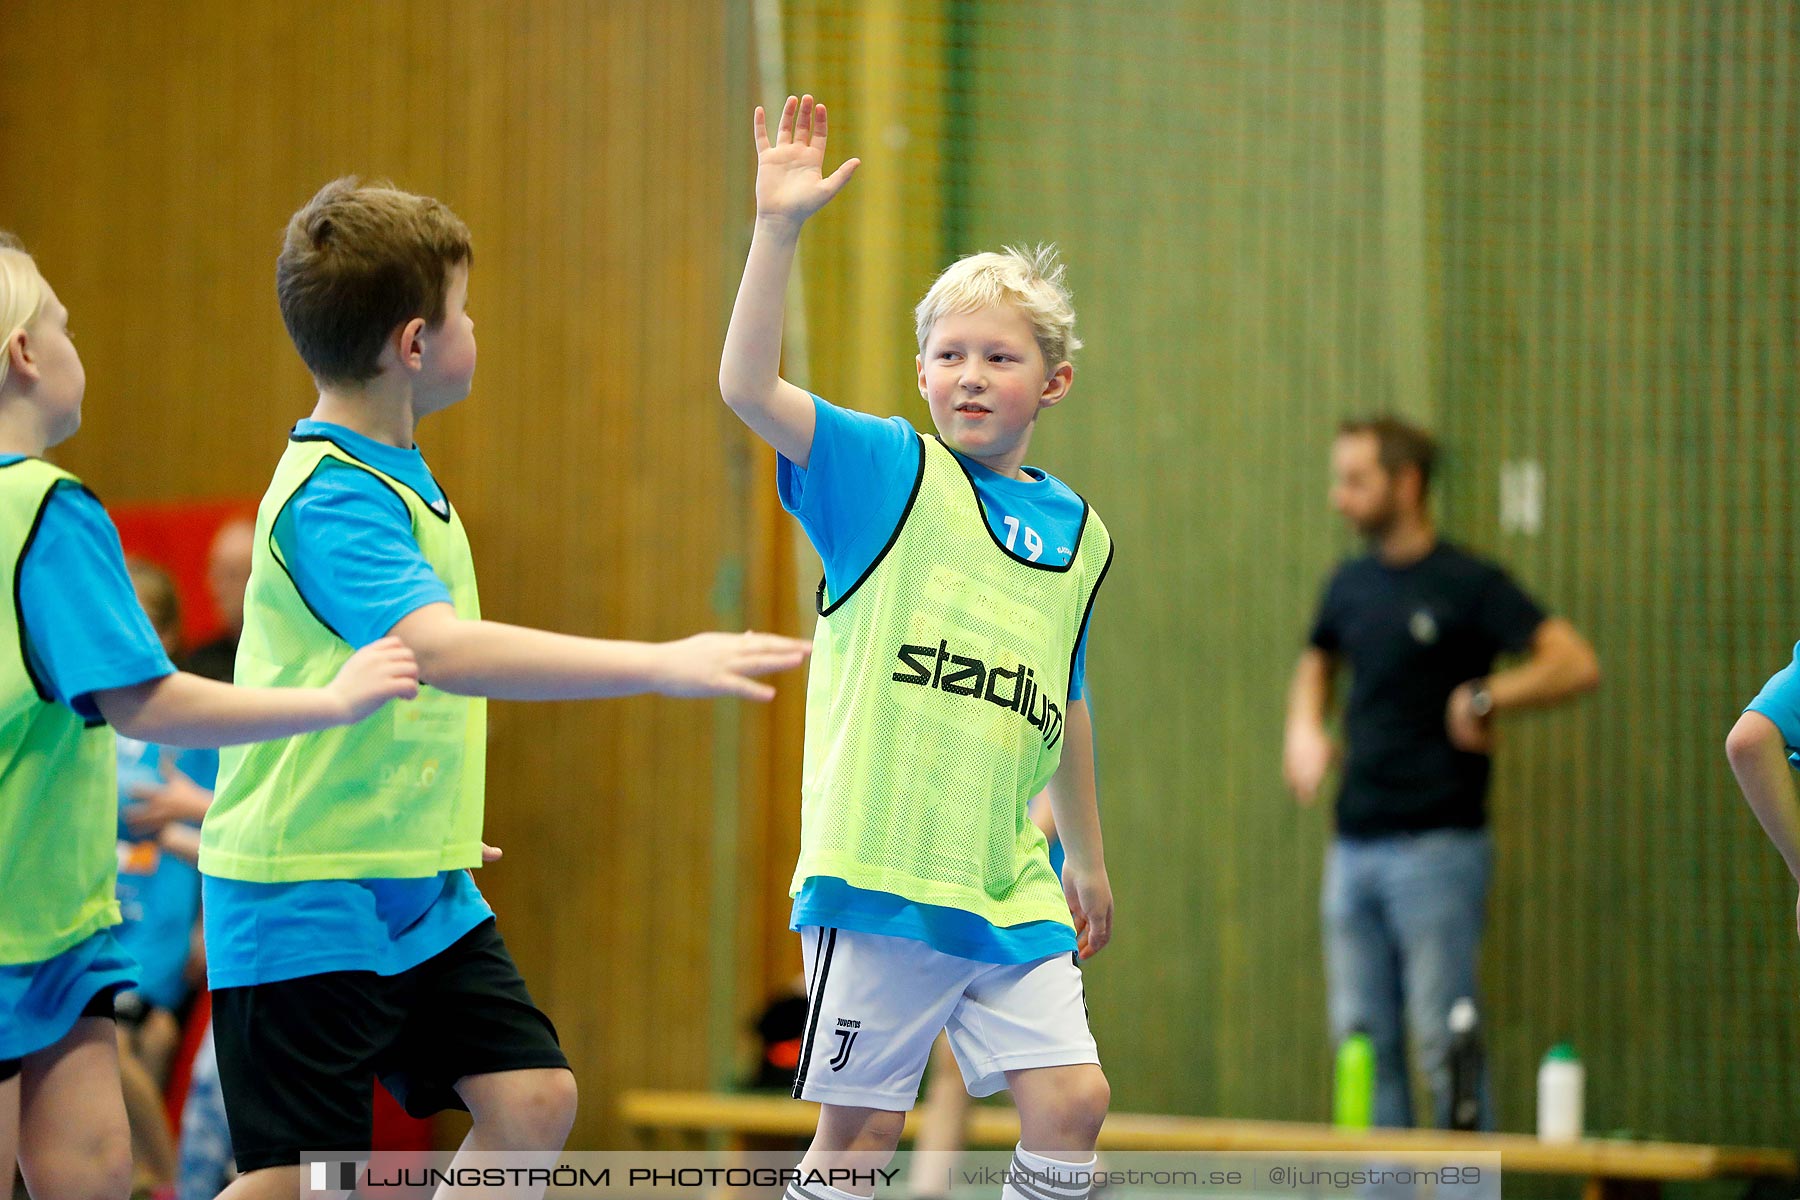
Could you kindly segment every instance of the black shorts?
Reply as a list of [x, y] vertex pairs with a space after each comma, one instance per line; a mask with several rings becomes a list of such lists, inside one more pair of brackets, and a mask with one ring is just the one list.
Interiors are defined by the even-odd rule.
[[368, 1151], [373, 1125], [373, 1080], [378, 1078], [412, 1115], [423, 1118], [441, 1110], [466, 1108], [454, 1087], [465, 1076], [534, 1068], [568, 1068], [550, 1019], [534, 1005], [491, 917], [435, 957], [393, 977], [366, 971], [330, 972], [270, 983], [214, 991], [212, 1025], [235, 1159], [240, 1172], [300, 1163], [303, 1151]]
[[[107, 987], [98, 992], [89, 1000], [80, 1013], [78, 1019], [93, 1018], [114, 1019], [115, 997], [118, 989], [111, 987]], [[22, 1068], [22, 1058], [0, 1060], [0, 1084], [20, 1074]]]

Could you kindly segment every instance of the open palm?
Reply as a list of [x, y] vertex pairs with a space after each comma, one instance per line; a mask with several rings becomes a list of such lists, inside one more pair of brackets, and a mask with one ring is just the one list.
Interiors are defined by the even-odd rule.
[[809, 96], [786, 98], [773, 143], [769, 138], [765, 112], [760, 105], [755, 110], [754, 127], [758, 156], [756, 190], [757, 214], [803, 221], [825, 205], [848, 181], [861, 160], [848, 159], [828, 177], [823, 175], [827, 134], [826, 107]]

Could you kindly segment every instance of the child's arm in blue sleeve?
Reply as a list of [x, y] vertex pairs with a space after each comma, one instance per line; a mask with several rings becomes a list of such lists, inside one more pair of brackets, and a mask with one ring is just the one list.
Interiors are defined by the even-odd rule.
[[367, 470], [327, 458], [289, 501], [273, 524], [273, 536], [277, 551], [303, 600], [327, 627], [355, 648], [385, 637], [401, 619], [429, 604], [451, 602], [450, 592], [422, 554], [412, 529], [409, 509], [387, 484]]
[[138, 684], [173, 673], [175, 669], [135, 595], [115, 526], [94, 496], [76, 483], [64, 482], [55, 487], [19, 568], [19, 607], [30, 667], [49, 695], [92, 722], [100, 717], [91, 695], [99, 690]]

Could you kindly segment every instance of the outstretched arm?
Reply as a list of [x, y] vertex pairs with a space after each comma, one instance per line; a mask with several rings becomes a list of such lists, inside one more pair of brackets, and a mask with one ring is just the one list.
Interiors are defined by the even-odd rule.
[[754, 432], [802, 470], [808, 463], [814, 430], [814, 409], [810, 394], [779, 377], [785, 296], [802, 225], [846, 184], [860, 160], [848, 159], [827, 178], [822, 173], [827, 135], [826, 106], [807, 97], [786, 99], [774, 141], [770, 142], [763, 108], [755, 108], [754, 128], [758, 157], [756, 188], [757, 218], [750, 251], [726, 336], [719, 379], [722, 398]]
[[1800, 881], [1800, 809], [1782, 734], [1775, 724], [1760, 712], [1744, 712], [1727, 738], [1727, 756], [1743, 795], [1796, 881]]
[[313, 688], [268, 688], [238, 687], [179, 671], [136, 685], [95, 691], [92, 699], [103, 717], [118, 732], [147, 742], [193, 748], [215, 747], [286, 737], [359, 721], [393, 698], [412, 699], [418, 692], [418, 667], [411, 650], [390, 636], [362, 648], [348, 659], [330, 684]]
[[753, 678], [800, 666], [811, 649], [806, 642], [770, 634], [703, 633], [675, 642], [657, 643], [605, 640], [560, 634], [489, 621], [460, 619], [448, 603], [424, 605], [398, 622], [392, 632], [417, 654], [421, 680], [446, 692], [515, 700], [595, 699], [656, 692], [676, 697], [731, 696], [764, 701], [773, 697], [773, 688]]
[[1796, 880], [1800, 882], [1800, 810], [1783, 736], [1774, 723], [1759, 712], [1744, 712], [1731, 731], [1726, 742], [1728, 760], [1747, 801]]

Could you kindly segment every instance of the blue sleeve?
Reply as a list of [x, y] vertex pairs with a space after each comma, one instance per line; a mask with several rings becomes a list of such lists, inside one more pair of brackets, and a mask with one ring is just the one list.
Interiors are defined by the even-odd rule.
[[1745, 710], [1758, 713], [1776, 725], [1790, 751], [1800, 749], [1800, 643], [1795, 646], [1795, 660], [1771, 677]]
[[1073, 659], [1068, 698], [1071, 703], [1085, 699], [1085, 673], [1088, 633], [1088, 622], [1084, 622]]
[[784, 508], [796, 516], [823, 561], [829, 594], [837, 597], [854, 584], [889, 543], [914, 487], [918, 461], [917, 435], [901, 417], [883, 419], [833, 405], [815, 396], [815, 434], [805, 470], [783, 457], [778, 462], [778, 490]]
[[273, 539], [300, 595], [321, 621], [348, 643], [359, 648], [387, 635], [400, 620], [427, 604], [451, 601], [450, 592], [420, 552], [405, 502], [380, 478], [361, 468], [328, 457], [289, 501], [273, 524]]
[[137, 599], [127, 572], [118, 532], [98, 501], [81, 486], [65, 482], [55, 486], [19, 568], [19, 604], [31, 665], [53, 697], [90, 722], [101, 718], [91, 698], [93, 692], [143, 683], [173, 673], [175, 669]]

